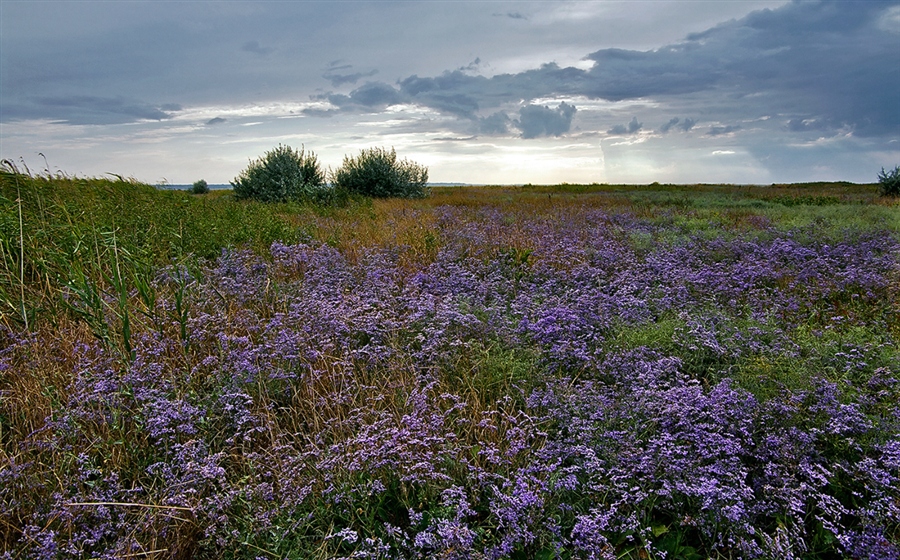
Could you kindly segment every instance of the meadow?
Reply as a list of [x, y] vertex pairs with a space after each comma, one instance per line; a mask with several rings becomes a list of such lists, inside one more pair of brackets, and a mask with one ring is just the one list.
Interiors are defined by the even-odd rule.
[[235, 201], [228, 191], [195, 196], [128, 181], [28, 175], [5, 169], [0, 184], [0, 558], [508, 558], [513, 559], [900, 558], [900, 206], [872, 185], [583, 185], [441, 188], [418, 200], [349, 198], [340, 208]]

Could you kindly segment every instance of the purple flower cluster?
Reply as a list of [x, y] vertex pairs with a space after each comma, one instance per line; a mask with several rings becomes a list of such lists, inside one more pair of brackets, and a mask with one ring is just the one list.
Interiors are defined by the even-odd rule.
[[[0, 535], [10, 550], [33, 558], [118, 557], [164, 550], [171, 556], [292, 557], [312, 555], [355, 558], [549, 558], [686, 557], [709, 554], [738, 558], [852, 557], [900, 559], [900, 391], [895, 302], [890, 301], [900, 245], [889, 233], [855, 233], [819, 240], [801, 231], [762, 230], [752, 237], [684, 235], [677, 226], [589, 209], [566, 209], [551, 218], [445, 207], [436, 210], [441, 249], [426, 259], [410, 261], [407, 246], [375, 247], [348, 254], [324, 244], [274, 245], [266, 256], [231, 250], [193, 278], [161, 274], [158, 287], [163, 295], [188, 288], [176, 314], [172, 297], [158, 299], [160, 321], [135, 334], [127, 361], [100, 341], [82, 340], [73, 356], [59, 358], [72, 382], [40, 429], [3, 442], [0, 470]], [[42, 367], [31, 350], [47, 341], [15, 339], [0, 350], [0, 374]]]

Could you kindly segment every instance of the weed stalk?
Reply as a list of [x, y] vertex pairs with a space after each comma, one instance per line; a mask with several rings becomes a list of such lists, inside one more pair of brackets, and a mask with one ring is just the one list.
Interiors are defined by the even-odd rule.
[[27, 312], [25, 302], [25, 294], [24, 271], [25, 267], [24, 254], [24, 227], [21, 192], [18, 180], [18, 175], [15, 179], [17, 191], [17, 201], [19, 223], [20, 259], [20, 297], [21, 305], [20, 310], [26, 331], [29, 329]]

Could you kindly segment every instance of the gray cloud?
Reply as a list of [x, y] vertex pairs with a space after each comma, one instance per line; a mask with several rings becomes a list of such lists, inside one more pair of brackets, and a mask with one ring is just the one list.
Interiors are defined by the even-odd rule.
[[312, 117], [331, 118], [342, 112], [339, 110], [310, 108], [306, 108], [301, 111], [303, 115]]
[[345, 63], [345, 61], [341, 59], [331, 61], [328, 65], [326, 73], [330, 73], [339, 71], [348, 70], [353, 68], [352, 64]]
[[[42, 118], [70, 124], [118, 124], [139, 121], [159, 121], [171, 118], [171, 114], [160, 107], [136, 100], [119, 97], [114, 98], [82, 95], [41, 97], [30, 100], [26, 103], [3, 105], [4, 118]], [[178, 105], [168, 105], [170, 111], [179, 109]]]
[[521, 109], [517, 126], [522, 131], [522, 138], [529, 139], [545, 136], [560, 136], [570, 130], [572, 119], [577, 110], [575, 106], [562, 102], [555, 110], [547, 106], [533, 105], [527, 105]]
[[206, 124], [207, 126], [211, 126], [225, 123], [227, 119], [220, 117], [216, 117], [207, 121]]
[[401, 92], [411, 100], [422, 105], [457, 116], [469, 119], [475, 119], [480, 107], [478, 99], [485, 96], [486, 90], [480, 86], [487, 86], [492, 82], [488, 79], [480, 76], [470, 76], [458, 70], [451, 72], [447, 72], [435, 78], [421, 78], [416, 75], [410, 76], [399, 83]]
[[491, 14], [495, 17], [503, 17], [511, 19], [520, 20], [528, 20], [529, 18], [518, 12], [509, 12], [505, 13], [497, 13]]
[[[680, 98], [706, 96], [723, 116], [731, 114], [757, 118], [775, 113], [788, 115], [790, 120], [825, 122], [836, 128], [850, 126], [859, 135], [891, 135], [900, 129], [900, 109], [896, 101], [896, 91], [900, 90], [900, 71], [896, 71], [896, 53], [900, 51], [900, 35], [883, 29], [882, 18], [887, 8], [899, 2], [827, 0], [812, 2], [794, 2], [772, 10], [763, 10], [686, 37], [685, 41], [647, 52], [613, 48], [598, 50], [585, 57], [594, 63], [592, 69], [562, 68], [553, 63], [516, 74], [502, 74], [487, 78], [454, 71], [433, 78], [412, 76], [400, 82], [400, 88], [414, 102], [471, 119], [479, 109], [495, 107], [520, 99], [581, 95], [592, 99], [619, 100], [646, 98], [667, 99], [676, 104]], [[689, 131], [695, 121], [686, 119], [680, 126]]]
[[394, 88], [386, 84], [378, 82], [369, 82], [351, 92], [350, 97], [354, 102], [367, 107], [385, 107], [400, 103], [402, 98]]
[[413, 98], [387, 84], [369, 82], [347, 94], [330, 93], [311, 96], [312, 100], [327, 101], [336, 107], [331, 109], [306, 108], [301, 111], [304, 115], [314, 117], [331, 117], [341, 114], [363, 112], [380, 112], [391, 106], [406, 103], [414, 103], [476, 123], [476, 129], [481, 129], [480, 122], [493, 133], [500, 133], [502, 119], [493, 115], [483, 119], [476, 114], [480, 107], [474, 98], [461, 94], [445, 94], [439, 93], [418, 96]]
[[739, 131], [742, 127], [739, 125], [729, 125], [725, 126], [712, 126], [707, 133], [707, 135], [712, 136], [716, 136], [730, 134]]
[[481, 61], [480, 57], [476, 57], [472, 62], [465, 66], [459, 68], [458, 70], [462, 72], [473, 72], [477, 71], [481, 65]]
[[[321, 76], [330, 81], [333, 87], [339, 87], [345, 84], [356, 84], [359, 79], [373, 76], [378, 73], [378, 70], [372, 70], [368, 72], [359, 72], [348, 74], [340, 74], [333, 71], [337, 69], [331, 69], [326, 73]], [[342, 67], [348, 69], [350, 66]]]
[[437, 93], [416, 98], [417, 101], [425, 101], [429, 107], [451, 114], [467, 118], [474, 118], [476, 113], [479, 109], [479, 105], [477, 101], [474, 97], [464, 94], [441, 94]]
[[666, 133], [674, 126], [680, 122], [680, 119], [677, 117], [671, 119], [666, 123], [660, 127], [659, 132]]
[[674, 117], [660, 127], [659, 131], [664, 134], [667, 133], [674, 128], [686, 132], [690, 130], [697, 122], [691, 118], [687, 118], [682, 121], [679, 117]]
[[241, 48], [242, 51], [264, 56], [272, 53], [274, 49], [270, 47], [265, 47], [261, 46], [257, 40], [251, 40], [243, 44]]
[[581, 92], [591, 97], [617, 101], [621, 100], [662, 95], [675, 95], [700, 91], [710, 88], [718, 83], [726, 73], [713, 53], [696, 44], [687, 43], [653, 51], [642, 52], [619, 49], [606, 49], [589, 54], [586, 59], [594, 62], [595, 66], [585, 73]]
[[[861, 136], [893, 135], [900, 127], [900, 115], [894, 91], [900, 90], [900, 73], [893, 69], [900, 35], [882, 29], [881, 19], [887, 7], [899, 2], [858, 2], [826, 0], [817, 2], [794, 2], [775, 9], [759, 11], [688, 36], [683, 42], [648, 51], [611, 48], [594, 51], [584, 58], [594, 63], [589, 70], [548, 63], [524, 72], [486, 77], [455, 70], [432, 77], [410, 76], [397, 82], [397, 89], [385, 84], [369, 102], [355, 91], [348, 96], [333, 95], [332, 102], [343, 110], [359, 104], [372, 108], [396, 103], [400, 99], [475, 122], [480, 133], [505, 134], [514, 123], [524, 138], [559, 135], [570, 130], [571, 115], [546, 107], [526, 106], [515, 123], [503, 121], [500, 117], [483, 117], [485, 111], [504, 109], [517, 102], [549, 97], [582, 97], [615, 101], [648, 98], [666, 103], [670, 110], [696, 111], [700, 107], [718, 121], [748, 120], [781, 115], [788, 123], [787, 132], [810, 132], [809, 122], [836, 130], [849, 128]], [[665, 123], [660, 131], [690, 131], [697, 122], [692, 118]], [[607, 129], [609, 134], [635, 134], [642, 124], [635, 121]], [[707, 133], [712, 136], [740, 132], [739, 126], [712, 126]]]
[[[578, 38], [556, 35], [554, 44], [582, 50], [594, 67], [586, 70], [549, 63], [531, 70], [488, 77], [465, 74], [475, 69], [472, 65], [430, 77], [422, 73], [447, 58], [425, 48], [414, 64], [399, 54], [409, 51], [408, 45], [478, 11], [478, 46], [454, 50], [456, 58], [474, 48], [514, 58], [521, 41], [487, 31], [498, 25], [493, 15], [516, 21], [528, 18], [518, 7], [436, 12], [423, 6], [361, 3], [352, 10], [334, 3], [293, 3], [249, 8], [240, 2], [229, 3], [212, 17], [205, 8], [185, 2], [175, 15], [150, 3], [129, 3], [128, 9], [90, 3], [73, 3], [52, 10], [37, 3], [15, 3], [5, 8], [0, 88], [4, 105], [2, 121], [40, 114], [35, 99], [49, 91], [98, 97], [96, 87], [145, 100], [152, 107], [176, 99], [183, 104], [275, 100], [297, 95], [298, 90], [315, 87], [309, 76], [320, 79], [322, 61], [308, 54], [313, 46], [329, 44], [321, 54], [332, 61], [324, 74], [335, 90], [373, 76], [376, 71], [354, 72], [346, 59], [361, 60], [384, 75], [410, 76], [397, 84], [405, 100], [471, 120], [522, 101], [540, 98], [584, 96], [593, 99], [619, 100], [649, 98], [667, 102], [670, 113], [700, 106], [719, 113], [709, 117], [721, 121], [777, 115], [785, 122], [821, 122], [834, 131], [849, 127], [858, 136], [893, 135], [900, 127], [895, 91], [900, 90], [900, 73], [895, 69], [900, 37], [893, 23], [899, 1], [799, 0], [730, 20], [654, 50], [582, 47], [587, 24], [566, 23], [566, 29], [580, 28]], [[242, 61], [222, 56], [224, 38], [254, 33], [261, 38], [264, 29], [266, 44], [247, 39], [241, 49], [262, 56]], [[387, 42], [394, 50], [387, 54], [372, 48], [400, 26], [409, 31], [408, 39]], [[90, 34], [90, 39], [66, 32], [76, 20], [111, 32]], [[328, 44], [336, 29], [353, 29], [352, 41]], [[74, 122], [83, 118], [56, 108], [52, 118]], [[554, 13], [556, 6], [543, 3], [528, 6], [545, 15]], [[298, 34], [296, 21], [317, 22]], [[549, 38], [542, 35], [528, 39], [536, 45]], [[787, 132], [801, 133], [810, 131], [788, 125]], [[660, 12], [673, 12], [669, 3], [661, 3]], [[110, 23], [119, 21], [141, 22], [119, 27]], [[34, 31], [56, 26], [39, 36]], [[338, 90], [334, 95], [354, 96]]]
[[[818, 180], [833, 180], [839, 177], [845, 177], [858, 182], [875, 182], [877, 172], [882, 166], [895, 165], [900, 154], [894, 142], [892, 149], [888, 143], [887, 151], [892, 157], [879, 156], [877, 152], [873, 153], [871, 139], [860, 139], [850, 135], [838, 135], [823, 142], [818, 141], [813, 144], [802, 142], [797, 143], [774, 141], [772, 134], [767, 131], [765, 137], [756, 142], [747, 142], [743, 144], [757, 161], [764, 161], [767, 168], [775, 172], [779, 182], [804, 182]], [[816, 131], [814, 137], [822, 137], [821, 133]], [[748, 130], [747, 135], [755, 133]]]
[[[349, 95], [337, 94], [328, 94], [319, 97], [325, 99], [342, 110], [356, 110], [360, 109], [373, 110], [382, 110], [386, 108], [403, 102], [403, 95], [390, 85], [380, 82], [369, 82], [352, 91]], [[316, 114], [311, 111], [307, 114]]]
[[492, 135], [500, 135], [508, 133], [510, 127], [513, 123], [509, 116], [503, 111], [493, 113], [489, 117], [478, 118], [478, 128], [480, 133]]
[[643, 123], [638, 122], [636, 117], [634, 116], [628, 125], [617, 125], [607, 131], [609, 134], [618, 135], [634, 134], [640, 131], [643, 127]]

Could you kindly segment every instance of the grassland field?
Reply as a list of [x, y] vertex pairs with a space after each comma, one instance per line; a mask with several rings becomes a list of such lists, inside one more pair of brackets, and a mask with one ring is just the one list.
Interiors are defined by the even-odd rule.
[[900, 558], [900, 202], [878, 195], [878, 186], [841, 183], [774, 185], [544, 185], [433, 188], [428, 199], [350, 199], [340, 207], [236, 201], [227, 190], [193, 195], [129, 181], [0, 173], [0, 558]]

